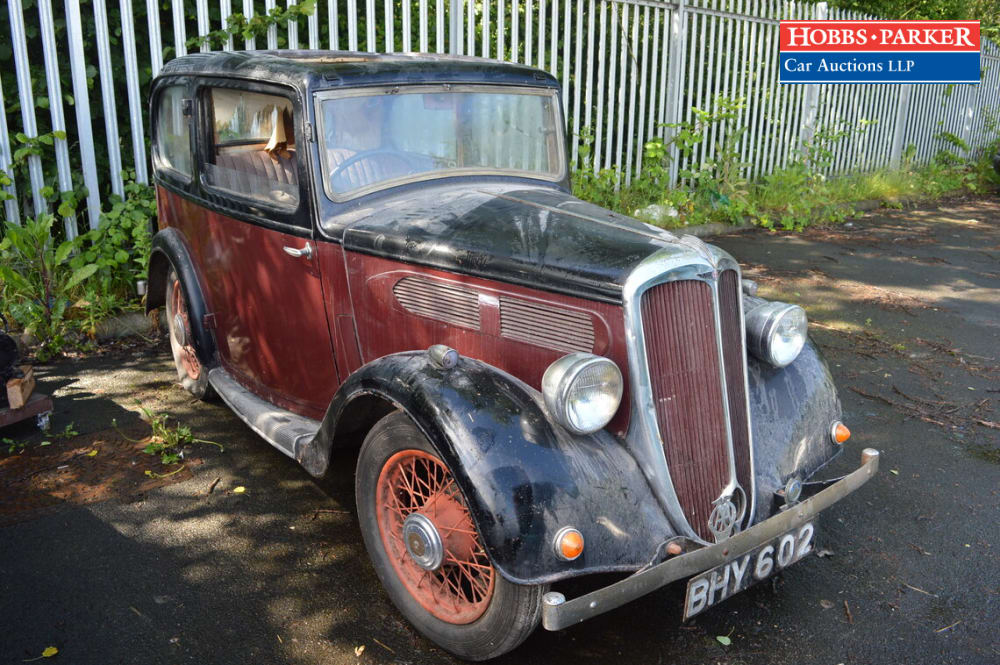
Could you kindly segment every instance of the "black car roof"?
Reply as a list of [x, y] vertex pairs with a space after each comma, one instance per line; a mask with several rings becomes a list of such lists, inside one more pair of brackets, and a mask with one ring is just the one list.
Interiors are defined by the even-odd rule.
[[197, 53], [174, 59], [164, 65], [160, 75], [193, 75], [233, 77], [291, 85], [303, 91], [351, 86], [434, 83], [480, 83], [550, 87], [559, 88], [559, 83], [551, 74], [531, 67], [483, 58], [437, 54], [380, 54], [344, 51], [314, 50], [281, 50], [277, 51], [242, 51]]

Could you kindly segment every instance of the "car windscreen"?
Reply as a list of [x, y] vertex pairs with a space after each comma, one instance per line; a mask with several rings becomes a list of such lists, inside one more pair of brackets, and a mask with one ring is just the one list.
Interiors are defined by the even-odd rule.
[[412, 88], [391, 88], [339, 93], [320, 93], [318, 106], [326, 193], [334, 200], [342, 200], [405, 182], [457, 175], [511, 175], [557, 181], [564, 176], [563, 142], [555, 91], [502, 87], [421, 86]]

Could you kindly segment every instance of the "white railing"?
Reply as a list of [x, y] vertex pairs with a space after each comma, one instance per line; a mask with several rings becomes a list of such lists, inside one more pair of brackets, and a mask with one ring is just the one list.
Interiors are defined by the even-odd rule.
[[[653, 137], [667, 137], [670, 124], [692, 120], [692, 107], [709, 109], [716, 95], [747, 99], [736, 126], [745, 131], [738, 144], [746, 177], [756, 178], [789, 164], [819, 129], [865, 127], [834, 144], [829, 174], [898, 165], [911, 144], [914, 160], [927, 163], [946, 144], [938, 135], [948, 131], [978, 149], [997, 136], [995, 116], [1000, 109], [1000, 48], [984, 42], [981, 85], [778, 85], [778, 21], [783, 18], [871, 18], [819, 4], [778, 0], [378, 0], [317, 0], [315, 11], [300, 24], [272, 25], [262, 38], [229, 37], [221, 48], [327, 48], [377, 52], [434, 51], [494, 58], [543, 68], [561, 79], [573, 164], [579, 168], [615, 169], [627, 183], [641, 171], [644, 144]], [[64, 0], [65, 32], [57, 42], [52, 0], [37, 0], [38, 43], [29, 45], [24, 24], [35, 20], [19, 0], [8, 0], [10, 37], [15, 65], [14, 76], [0, 71], [0, 100], [18, 98], [21, 113], [0, 118], [0, 170], [12, 173], [12, 136], [21, 131], [28, 137], [39, 136], [36, 95], [49, 99], [46, 131], [67, 132], [67, 138], [53, 140], [55, 172], [46, 183], [40, 157], [28, 156], [24, 175], [6, 190], [16, 196], [17, 183], [30, 188], [30, 210], [18, 210], [17, 200], [5, 202], [5, 217], [12, 221], [50, 209], [45, 194], [72, 189], [75, 172], [87, 188], [86, 215], [90, 228], [97, 224], [104, 195], [123, 193], [122, 167], [134, 169], [139, 182], [148, 182], [146, 107], [149, 81], [140, 72], [159, 73], [164, 59], [187, 53], [187, 38], [222, 28], [234, 10], [233, 0], [220, 0], [214, 13], [208, 0], [173, 0], [166, 11], [158, 0], [145, 0], [146, 21], [136, 24], [134, 0], [118, 0], [119, 17], [109, 22], [106, 0], [92, 0], [95, 43], [85, 45], [80, 0]], [[679, 170], [712, 159], [725, 129], [714, 125], [691, 155], [671, 162], [675, 182]], [[248, 16], [287, 7], [293, 0], [236, 0], [236, 10]], [[59, 72], [70, 74], [76, 122], [66, 123]], [[42, 53], [45, 91], [33, 91], [29, 53]], [[95, 138], [90, 108], [93, 101], [103, 110], [103, 135]], [[581, 135], [591, 141], [588, 163], [581, 163]], [[66, 217], [65, 232], [70, 238], [77, 233], [76, 217]], [[95, 65], [99, 76], [89, 90], [87, 70]], [[108, 33], [120, 31], [121, 38], [113, 45]], [[147, 39], [148, 54], [136, 46]], [[124, 76], [114, 75], [116, 62]]]

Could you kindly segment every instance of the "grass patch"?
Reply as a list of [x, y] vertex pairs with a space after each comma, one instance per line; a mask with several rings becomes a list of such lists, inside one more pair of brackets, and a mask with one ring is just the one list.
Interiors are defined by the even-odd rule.
[[1000, 186], [1000, 178], [984, 158], [980, 163], [947, 165], [933, 164], [896, 170], [883, 169], [869, 173], [856, 173], [830, 178], [810, 175], [802, 166], [793, 166], [768, 175], [761, 181], [749, 184], [737, 200], [722, 196], [713, 188], [655, 187], [641, 179], [615, 192], [611, 186], [594, 191], [592, 179], [582, 187], [573, 187], [576, 195], [613, 210], [667, 229], [717, 222], [734, 224], [746, 221], [767, 228], [800, 229], [817, 222], [839, 222], [857, 214], [852, 205], [864, 201], [878, 201], [887, 207], [902, 207], [903, 202], [927, 202], [953, 195], [983, 193]]

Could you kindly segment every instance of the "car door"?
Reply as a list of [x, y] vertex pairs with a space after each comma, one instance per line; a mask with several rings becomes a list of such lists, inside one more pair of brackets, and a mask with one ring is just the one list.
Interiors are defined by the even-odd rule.
[[281, 407], [317, 419], [321, 418], [338, 384], [313, 236], [306, 170], [297, 156], [297, 146], [303, 145], [299, 101], [291, 90], [252, 83], [215, 81], [199, 87], [199, 176], [201, 197], [207, 209], [188, 234], [198, 252], [212, 311], [209, 322], [214, 329], [223, 367], [252, 392]]

